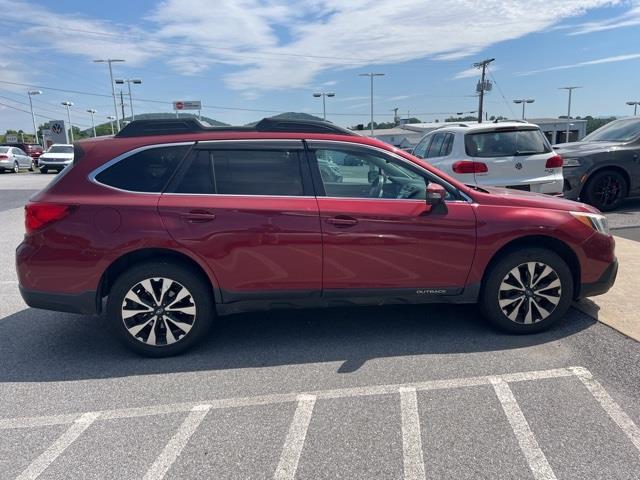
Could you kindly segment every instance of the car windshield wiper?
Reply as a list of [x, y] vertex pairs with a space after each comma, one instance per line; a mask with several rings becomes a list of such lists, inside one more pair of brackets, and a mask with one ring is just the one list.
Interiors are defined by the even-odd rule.
[[515, 156], [518, 156], [531, 155], [545, 153], [532, 150], [521, 150], [523, 151], [518, 150], [515, 152]]

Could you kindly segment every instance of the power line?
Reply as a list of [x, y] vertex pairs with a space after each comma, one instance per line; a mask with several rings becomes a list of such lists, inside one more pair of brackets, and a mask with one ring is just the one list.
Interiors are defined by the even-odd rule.
[[499, 92], [504, 101], [505, 104], [510, 112], [512, 117], [516, 117], [516, 115], [513, 110], [510, 103], [507, 100], [493, 74], [489, 69], [488, 72], [491, 78], [498, 89]]

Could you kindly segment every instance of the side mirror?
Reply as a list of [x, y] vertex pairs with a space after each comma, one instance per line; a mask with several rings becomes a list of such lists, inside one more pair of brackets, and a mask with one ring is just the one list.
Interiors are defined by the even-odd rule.
[[444, 202], [446, 195], [446, 191], [444, 187], [439, 184], [431, 182], [426, 188], [426, 204], [432, 206], [436, 206]]

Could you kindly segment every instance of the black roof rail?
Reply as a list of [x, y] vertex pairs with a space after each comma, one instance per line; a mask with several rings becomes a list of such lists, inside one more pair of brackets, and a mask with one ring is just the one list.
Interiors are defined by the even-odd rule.
[[329, 133], [352, 136], [357, 134], [351, 131], [326, 121], [281, 119], [265, 118], [253, 126], [230, 126], [214, 127], [202, 122], [195, 118], [178, 118], [174, 119], [149, 119], [132, 121], [116, 134], [116, 138], [125, 138], [143, 136], [178, 134], [188, 133], [209, 132], [240, 131], [304, 133]]

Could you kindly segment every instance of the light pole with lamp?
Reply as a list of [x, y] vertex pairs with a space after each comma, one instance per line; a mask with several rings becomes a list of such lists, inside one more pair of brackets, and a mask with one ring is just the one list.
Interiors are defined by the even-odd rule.
[[370, 130], [372, 137], [373, 135], [374, 126], [373, 123], [374, 114], [373, 99], [373, 81], [374, 77], [379, 76], [383, 76], [386, 74], [382, 73], [375, 73], [371, 72], [373, 73], [362, 73], [358, 75], [361, 76], [366, 76], [370, 77], [370, 97], [371, 109]]
[[126, 82], [128, 86], [128, 93], [130, 100], [131, 121], [135, 120], [135, 117], [133, 109], [133, 104], [132, 95], [131, 84], [141, 84], [143, 80], [135, 78], [137, 79], [117, 79], [115, 80], [115, 84], [123, 85]]
[[570, 123], [571, 117], [570, 118], [571, 108], [572, 92], [574, 89], [581, 88], [583, 88], [579, 86], [570, 86], [566, 87], [559, 87], [559, 89], [569, 90], [568, 91], [568, 101], [567, 122], [566, 131], [565, 142], [569, 142], [570, 127]]
[[317, 93], [313, 93], [313, 97], [317, 98], [322, 97], [323, 107], [323, 119], [326, 120], [326, 105], [325, 98], [328, 97], [335, 97], [335, 93], [331, 92], [315, 92]]
[[522, 120], [525, 120], [525, 105], [528, 103], [534, 103], [535, 99], [515, 99], [514, 98], [513, 103], [518, 104], [522, 104]]
[[114, 121], [116, 117], [111, 115], [106, 117], [110, 122], [111, 129], [112, 133], [112, 135], [115, 135], [114, 126], [113, 120]]
[[112, 68], [112, 63], [117, 62], [126, 62], [122, 59], [98, 59], [93, 61], [96, 63], [108, 63], [112, 93], [115, 115], [117, 129], [120, 130], [120, 124], [118, 116], [118, 112], [116, 98], [114, 83]]
[[71, 123], [70, 114], [70, 107], [74, 105], [73, 103], [68, 101], [61, 102], [61, 104], [66, 107], [67, 111], [67, 112], [69, 124], [69, 128], [71, 140], [71, 143], [74, 143], [73, 127]]
[[637, 108], [639, 104], [640, 106], [640, 101], [629, 101], [625, 103], [630, 106], [634, 106], [634, 116], [638, 115], [637, 114]]
[[39, 143], [38, 138], [38, 133], [32, 102], [32, 96], [42, 94], [42, 91], [38, 90], [31, 90], [27, 92], [28, 94], [29, 100], [32, 119], [34, 131], [35, 139], [35, 143]]
[[97, 110], [93, 109], [87, 109], [86, 111], [91, 114], [92, 126], [93, 134], [94, 138], [97, 136], [95, 126], [94, 118], [94, 114], [97, 113]]

